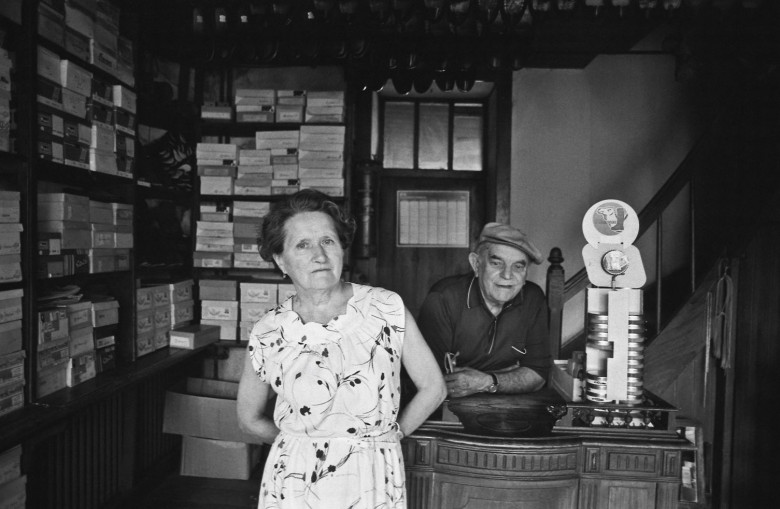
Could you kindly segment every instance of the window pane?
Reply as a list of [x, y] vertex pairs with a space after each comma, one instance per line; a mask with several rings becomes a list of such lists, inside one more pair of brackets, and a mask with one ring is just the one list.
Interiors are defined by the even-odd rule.
[[418, 165], [420, 169], [444, 169], [448, 168], [449, 106], [447, 104], [423, 103], [420, 105], [419, 148], [419, 161]]
[[453, 137], [453, 170], [482, 171], [482, 135], [483, 111], [481, 105], [466, 105], [460, 104], [455, 106]]
[[383, 163], [385, 168], [413, 168], [414, 104], [408, 103], [386, 102], [384, 110], [384, 138]]

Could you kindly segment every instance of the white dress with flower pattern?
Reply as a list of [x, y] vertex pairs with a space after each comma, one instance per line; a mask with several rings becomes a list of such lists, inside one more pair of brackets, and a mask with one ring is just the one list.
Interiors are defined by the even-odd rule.
[[348, 300], [346, 312], [323, 325], [315, 322], [304, 323], [292, 307], [291, 297], [255, 323], [249, 338], [248, 354], [259, 377], [278, 393], [273, 420], [281, 431], [271, 447], [263, 472], [258, 508], [390, 509], [406, 507], [404, 466], [400, 446], [394, 432], [400, 401], [400, 360], [405, 328], [405, 309], [400, 296], [385, 289], [352, 284], [353, 296]]

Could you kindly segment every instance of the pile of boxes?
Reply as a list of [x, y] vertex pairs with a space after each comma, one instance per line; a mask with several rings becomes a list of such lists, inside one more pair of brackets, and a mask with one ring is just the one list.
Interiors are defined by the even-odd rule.
[[[130, 40], [119, 35], [119, 8], [107, 0], [66, 0], [39, 2], [39, 34], [76, 57], [78, 62], [62, 58], [54, 51], [42, 46], [38, 47], [38, 82], [37, 99], [39, 103], [38, 124], [40, 131], [38, 146], [39, 157], [72, 166], [132, 178], [134, 165], [136, 96], [128, 87], [134, 86], [133, 44]], [[101, 75], [85, 68], [80, 62], [89, 63], [125, 84], [110, 82]]]
[[300, 136], [298, 170], [299, 184], [301, 188], [315, 189], [333, 197], [344, 197], [344, 184], [343, 171], [344, 167], [343, 152], [345, 133], [345, 126], [301, 126], [300, 131]]
[[109, 84], [89, 71], [45, 48], [38, 47], [38, 62], [39, 86], [37, 98], [40, 105], [37, 120], [39, 131], [38, 154], [41, 158], [85, 169], [132, 178], [135, 153], [135, 127], [136, 95], [123, 85]]
[[238, 281], [232, 280], [200, 279], [198, 283], [201, 312], [200, 324], [219, 326], [220, 330], [220, 340], [233, 340], [237, 339], [239, 318], [238, 291]]
[[21, 256], [21, 233], [24, 227], [20, 221], [20, 193], [16, 191], [4, 190], [0, 189], [0, 284], [22, 281]]
[[141, 287], [136, 290], [136, 356], [139, 357], [168, 346], [170, 339], [169, 334], [171, 330], [191, 323], [194, 317], [193, 280], [189, 279], [165, 284]]
[[94, 335], [94, 328], [92, 320], [92, 309], [93, 303], [89, 301], [82, 301], [75, 304], [66, 305], [66, 310], [68, 317], [68, 327], [70, 339], [68, 347], [69, 351], [69, 358], [66, 377], [66, 386], [71, 387], [94, 377], [97, 373], [96, 357]]
[[298, 153], [300, 138], [300, 130], [286, 130], [284, 131], [257, 131], [255, 137], [255, 149], [260, 150], [267, 150], [270, 154], [270, 169], [272, 177], [271, 186], [271, 195], [291, 194], [299, 190], [298, 175]]
[[246, 340], [255, 322], [261, 318], [265, 313], [279, 304], [295, 293], [293, 284], [261, 283], [221, 279], [202, 279], [198, 280], [201, 311], [201, 324], [220, 326], [220, 340]]
[[[248, 479], [261, 460], [268, 446], [262, 446], [258, 437], [242, 432], [238, 427], [236, 403], [238, 385], [237, 381], [200, 378], [187, 378], [186, 384], [166, 393], [163, 426], [163, 433], [177, 434], [183, 436], [180, 475], [217, 478]], [[232, 352], [242, 352], [242, 349], [230, 349], [230, 357], [240, 358]]]
[[10, 152], [14, 151], [11, 137], [12, 118], [11, 107], [12, 77], [13, 62], [7, 50], [0, 47], [0, 151], [6, 152]]
[[38, 198], [38, 278], [49, 278], [75, 274], [107, 272], [130, 270], [130, 250], [133, 246], [133, 206], [128, 204], [102, 202], [91, 200], [87, 197], [68, 193], [39, 193]]
[[132, 41], [120, 34], [120, 10], [115, 2], [108, 0], [40, 0], [38, 7], [38, 35], [44, 38], [83, 60], [101, 69], [131, 87], [135, 85], [134, 70], [134, 51]]
[[344, 197], [344, 151], [345, 127], [340, 125], [305, 125], [295, 130], [267, 131], [256, 131], [253, 147], [243, 147], [230, 143], [198, 143], [196, 151], [201, 195], [242, 196], [259, 196], [291, 194], [303, 188], [317, 189], [333, 197]]
[[119, 322], [119, 304], [114, 298], [97, 298], [90, 301], [81, 301], [40, 310], [38, 314], [37, 375], [37, 397], [43, 397], [66, 387], [72, 387], [95, 377], [97, 373], [115, 368], [114, 343], [113, 336], [102, 335], [95, 339], [95, 329], [114, 325]]
[[11, 290], [0, 291], [0, 416], [22, 408], [24, 401], [24, 364], [25, 354], [22, 341], [22, 328], [23, 308], [22, 303], [23, 289], [15, 289]]
[[262, 123], [343, 123], [345, 116], [344, 91], [318, 91], [263, 89], [259, 88], [236, 88], [232, 104], [207, 103], [201, 107], [201, 118], [210, 121], [235, 121], [241, 123], [255, 122]]
[[[24, 403], [24, 364], [25, 354], [22, 341], [23, 297], [25, 291], [21, 288], [0, 291], [0, 415], [12, 412], [22, 407]], [[20, 193], [16, 191], [0, 190], [0, 283], [22, 282], [21, 255], [21, 232], [23, 228], [20, 222]]]
[[26, 476], [22, 474], [21, 466], [22, 446], [16, 445], [0, 454], [0, 507], [7, 508], [22, 508], [26, 507]]
[[232, 209], [234, 244], [234, 268], [263, 269], [273, 269], [273, 263], [264, 261], [259, 255], [258, 230], [264, 216], [269, 212], [270, 206], [269, 202], [234, 201]]
[[[268, 202], [235, 201], [232, 208], [218, 206], [216, 202], [204, 201], [199, 206], [200, 219], [196, 225], [196, 243], [194, 257], [194, 266], [208, 268], [236, 268], [269, 269], [274, 265], [259, 258], [257, 246], [257, 230], [262, 218], [269, 210]], [[234, 144], [199, 143], [197, 147], [198, 169], [201, 180], [201, 193], [213, 195], [231, 195], [237, 192], [244, 195], [259, 194], [270, 194], [272, 178], [271, 156], [270, 151], [240, 149]]]

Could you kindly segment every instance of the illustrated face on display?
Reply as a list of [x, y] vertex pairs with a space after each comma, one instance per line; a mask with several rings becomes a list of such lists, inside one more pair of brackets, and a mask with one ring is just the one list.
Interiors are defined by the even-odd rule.
[[526, 253], [516, 248], [507, 245], [490, 243], [485, 247], [480, 248], [478, 253], [471, 253], [470, 261], [477, 276], [483, 297], [491, 304], [500, 306], [512, 299], [519, 293], [526, 281], [529, 258]]
[[314, 290], [330, 288], [339, 282], [343, 266], [344, 253], [335, 227], [331, 218], [323, 212], [301, 212], [288, 219], [284, 226], [285, 236], [283, 252], [273, 258], [282, 271], [289, 275], [291, 280], [298, 288]]

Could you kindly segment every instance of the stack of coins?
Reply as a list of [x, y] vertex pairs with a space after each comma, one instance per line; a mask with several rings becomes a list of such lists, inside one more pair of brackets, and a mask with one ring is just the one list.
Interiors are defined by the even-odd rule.
[[[602, 314], [588, 313], [588, 330], [586, 346], [590, 355], [596, 355], [603, 358], [603, 362], [589, 363], [590, 366], [599, 365], [599, 370], [589, 370], [586, 374], [586, 400], [602, 403], [611, 402], [607, 398], [607, 382], [609, 374], [606, 368], [606, 359], [612, 356], [613, 348], [613, 343], [608, 340], [608, 315]], [[642, 315], [630, 315], [628, 324], [627, 385], [627, 399], [617, 403], [632, 405], [641, 404], [644, 399], [643, 391], [644, 345], [646, 329]]]

